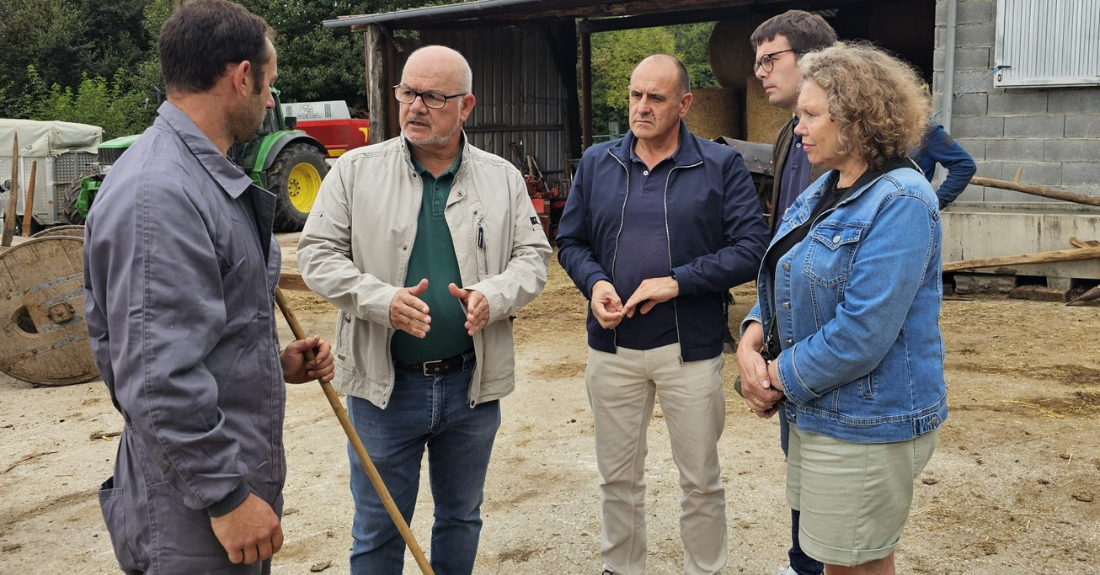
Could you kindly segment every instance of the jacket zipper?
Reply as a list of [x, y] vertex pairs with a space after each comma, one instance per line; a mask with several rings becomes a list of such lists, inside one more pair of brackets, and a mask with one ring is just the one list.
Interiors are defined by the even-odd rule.
[[[663, 199], [664, 215], [664, 223], [666, 235], [666, 247], [668, 252], [669, 264], [669, 271], [673, 268], [670, 230], [668, 222], [667, 195], [670, 181], [674, 171], [681, 169], [696, 167], [704, 163], [701, 161], [694, 164], [686, 166], [673, 166], [666, 177], [666, 182]], [[680, 353], [678, 359], [681, 366], [684, 364], [683, 353], [683, 347], [680, 330], [678, 310], [677, 298], [673, 298], [674, 316], [674, 324], [680, 349]]]
[[[610, 272], [613, 288], [615, 284], [615, 268], [617, 261], [617, 256], [621, 234], [624, 224], [626, 203], [629, 197], [630, 183], [630, 170], [609, 148], [607, 153], [612, 157], [621, 165], [626, 173], [626, 191], [620, 213], [620, 226], [616, 233], [615, 244], [612, 261], [612, 268]], [[613, 331], [613, 342], [616, 349], [618, 348], [617, 337], [617, 326]]]

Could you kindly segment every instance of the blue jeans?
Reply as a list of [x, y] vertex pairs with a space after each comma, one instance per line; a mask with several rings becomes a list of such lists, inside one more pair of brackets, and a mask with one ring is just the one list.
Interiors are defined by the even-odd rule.
[[[430, 552], [432, 568], [437, 575], [469, 575], [473, 570], [482, 524], [480, 513], [485, 479], [495, 436], [500, 424], [499, 402], [493, 401], [470, 407], [467, 398], [474, 362], [472, 355], [463, 369], [438, 376], [425, 376], [416, 372], [398, 371], [389, 406], [384, 410], [363, 399], [348, 395], [347, 401], [350, 418], [369, 455], [407, 523], [411, 523], [419, 488], [421, 463], [426, 446], [428, 451], [429, 481], [435, 505]], [[350, 559], [352, 575], [402, 575], [404, 561], [405, 543], [386, 511], [350, 445], [351, 487], [355, 508], [352, 531], [353, 545]]]

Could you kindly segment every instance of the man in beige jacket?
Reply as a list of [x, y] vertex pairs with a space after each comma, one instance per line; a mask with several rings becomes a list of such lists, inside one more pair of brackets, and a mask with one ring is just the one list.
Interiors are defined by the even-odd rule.
[[[500, 417], [498, 400], [513, 390], [515, 378], [511, 317], [543, 289], [551, 250], [517, 169], [504, 159], [471, 146], [461, 127], [475, 105], [470, 66], [459, 53], [441, 46], [426, 46], [410, 55], [396, 90], [402, 136], [342, 155], [326, 178], [298, 245], [298, 259], [306, 285], [338, 307], [335, 387], [348, 394], [348, 410], [359, 435], [407, 521], [412, 519], [423, 453], [427, 447], [430, 481], [435, 507], [430, 562], [437, 573], [459, 575], [472, 573], [481, 526], [480, 510], [486, 473]], [[356, 506], [352, 532], [351, 574], [401, 575], [405, 545], [355, 456], [350, 451], [352, 491]]]

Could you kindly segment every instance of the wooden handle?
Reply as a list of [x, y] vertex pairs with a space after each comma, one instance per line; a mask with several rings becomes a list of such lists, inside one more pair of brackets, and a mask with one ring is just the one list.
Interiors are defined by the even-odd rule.
[[[424, 575], [435, 575], [433, 571], [375, 467], [370, 458], [335, 391], [329, 383], [318, 379], [323, 391], [355, 451], [363, 468], [387, 511]], [[276, 303], [294, 335], [295, 339], [305, 339], [306, 335], [297, 320], [285, 296], [280, 288], [275, 288]], [[315, 356], [311, 350], [306, 350], [307, 360], [313, 360]]]

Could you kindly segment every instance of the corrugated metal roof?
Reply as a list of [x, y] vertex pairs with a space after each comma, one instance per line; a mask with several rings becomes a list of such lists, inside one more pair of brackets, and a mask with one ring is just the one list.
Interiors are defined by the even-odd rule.
[[324, 26], [331, 28], [382, 25], [393, 28], [410, 28], [443, 23], [450, 25], [460, 22], [494, 21], [498, 24], [516, 23], [521, 20], [540, 18], [604, 18], [684, 11], [692, 11], [777, 2], [782, 0], [640, 0], [613, 2], [594, 2], [590, 0], [479, 0], [453, 4], [406, 9], [393, 12], [364, 15], [346, 16], [324, 21]]

